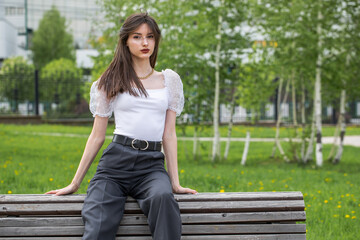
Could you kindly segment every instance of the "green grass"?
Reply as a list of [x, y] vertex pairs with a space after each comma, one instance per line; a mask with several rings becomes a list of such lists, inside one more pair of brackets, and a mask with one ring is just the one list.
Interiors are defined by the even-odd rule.
[[[31, 133], [49, 133], [84, 134], [88, 135], [91, 131], [91, 126], [68, 126], [51, 124], [33, 125], [10, 125], [0, 124], [0, 129], [3, 131], [11, 131]], [[276, 130], [275, 127], [258, 127], [250, 126], [234, 125], [232, 132], [232, 137], [245, 137], [247, 131], [250, 131], [252, 138], [274, 138]], [[178, 137], [192, 137], [194, 133], [194, 126], [178, 126], [177, 131]], [[209, 137], [213, 136], [213, 130], [212, 126], [204, 126], [199, 130], [198, 135], [200, 137]], [[294, 135], [294, 129], [290, 127], [280, 127], [280, 137], [288, 137]], [[360, 126], [353, 125], [346, 128], [346, 135], [360, 135]], [[322, 131], [323, 129], [322, 136], [333, 136], [335, 131], [335, 126], [323, 126]], [[220, 126], [220, 133], [221, 137], [226, 137], [228, 131], [227, 126], [223, 125], [224, 126]], [[115, 126], [110, 124], [107, 129], [107, 135], [112, 135]], [[299, 131], [303, 130], [300, 127], [298, 130]]]
[[[229, 159], [212, 164], [209, 159], [211, 148], [211, 142], [201, 142], [199, 148], [199, 155], [195, 161], [192, 155], [192, 141], [179, 141], [178, 145], [179, 159], [179, 174], [182, 185], [194, 188], [201, 192], [218, 192], [222, 190], [226, 192], [271, 191], [301, 191], [304, 195], [307, 218], [307, 239], [358, 239], [357, 235], [360, 230], [360, 197], [359, 178], [360, 166], [358, 158], [360, 152], [360, 148], [346, 146], [341, 163], [336, 166], [324, 161], [324, 167], [317, 169], [313, 161], [305, 166], [295, 163], [286, 163], [278, 157], [270, 159], [272, 143], [251, 142], [247, 163], [245, 167], [240, 165], [244, 142], [232, 142]], [[63, 187], [69, 184], [74, 175], [87, 139], [85, 136], [90, 133], [92, 127], [73, 127], [54, 125], [30, 125], [26, 126], [10, 125], [0, 125], [0, 194], [43, 193], [49, 190]], [[96, 166], [102, 151], [101, 150], [79, 189], [79, 193], [85, 193], [89, 181], [96, 170]], [[76, 137], [33, 135], [34, 132], [63, 133], [75, 133], [81, 136]], [[254, 135], [263, 136], [259, 132], [263, 128], [253, 128]], [[330, 145], [325, 145], [323, 151], [326, 157], [330, 149]], [[273, 130], [264, 127], [263, 133], [272, 134]], [[358, 134], [358, 128], [348, 130], [349, 134], [352, 132]], [[243, 131], [243, 127], [236, 126], [238, 132]], [[111, 141], [106, 139], [103, 149]], [[107, 134], [111, 135], [112, 131], [110, 126]], [[284, 144], [285, 149], [290, 148], [289, 144]], [[191, 133], [191, 128], [186, 131]]]

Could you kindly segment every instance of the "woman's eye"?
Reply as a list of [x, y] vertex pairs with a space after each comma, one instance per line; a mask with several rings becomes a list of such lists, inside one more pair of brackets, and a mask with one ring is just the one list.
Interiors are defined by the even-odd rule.
[[153, 37], [155, 36], [152, 35], [148, 36], [148, 38], [155, 38]]

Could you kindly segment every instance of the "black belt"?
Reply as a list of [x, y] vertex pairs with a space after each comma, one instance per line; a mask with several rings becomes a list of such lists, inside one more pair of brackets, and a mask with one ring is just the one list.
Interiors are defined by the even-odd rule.
[[113, 141], [114, 142], [127, 146], [131, 146], [132, 148], [136, 150], [149, 151], [161, 151], [162, 143], [161, 141], [151, 141], [136, 139], [121, 135], [114, 134]]

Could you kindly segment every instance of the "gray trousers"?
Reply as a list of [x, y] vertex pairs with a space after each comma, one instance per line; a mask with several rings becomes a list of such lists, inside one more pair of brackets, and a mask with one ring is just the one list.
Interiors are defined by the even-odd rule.
[[164, 167], [164, 153], [156, 151], [144, 151], [136, 150], [131, 147], [112, 142], [104, 151], [98, 165], [96, 173], [90, 182], [87, 192], [82, 211], [82, 215], [85, 226], [83, 239], [90, 240], [102, 239], [100, 240], [114, 239], [120, 222], [123, 216], [125, 202], [128, 195], [131, 196], [137, 200], [142, 211], [147, 216], [150, 229], [153, 239], [158, 240], [177, 240], [181, 238], [181, 222], [179, 206], [172, 193], [171, 183], [168, 175]]

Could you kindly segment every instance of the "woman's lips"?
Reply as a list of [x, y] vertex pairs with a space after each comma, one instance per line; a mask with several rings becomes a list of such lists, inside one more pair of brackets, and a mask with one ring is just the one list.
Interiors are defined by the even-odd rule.
[[142, 51], [140, 52], [147, 53], [151, 50], [147, 49], [143, 49], [145, 50], [140, 50]]

